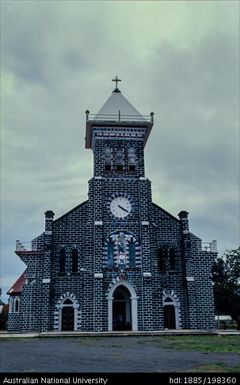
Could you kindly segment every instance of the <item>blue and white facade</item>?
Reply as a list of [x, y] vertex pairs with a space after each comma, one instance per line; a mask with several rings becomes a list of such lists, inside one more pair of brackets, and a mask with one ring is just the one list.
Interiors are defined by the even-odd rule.
[[[211, 266], [217, 254], [215, 242], [208, 245], [207, 249], [203, 250], [201, 240], [189, 231], [187, 211], [181, 211], [177, 218], [152, 202], [151, 183], [145, 174], [144, 165], [144, 151], [147, 140], [153, 126], [153, 112], [147, 117], [140, 114], [116, 88], [97, 115], [92, 115], [86, 110], [86, 148], [93, 150], [94, 160], [93, 176], [89, 181], [88, 199], [56, 220], [52, 210], [45, 211], [45, 231], [33, 240], [31, 250], [25, 250], [18, 241], [16, 253], [27, 266], [21, 291], [17, 294], [19, 301], [17, 312], [13, 310], [9, 315], [9, 330], [21, 332], [32, 331], [103, 331], [122, 330], [145, 331], [171, 329], [214, 329], [214, 310], [212, 286], [210, 278]], [[10, 293], [10, 303], [17, 296], [13, 289]]]

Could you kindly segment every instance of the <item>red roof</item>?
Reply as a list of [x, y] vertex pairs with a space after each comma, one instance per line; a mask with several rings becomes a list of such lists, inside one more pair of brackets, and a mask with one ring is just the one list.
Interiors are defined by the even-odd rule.
[[17, 280], [14, 284], [7, 292], [7, 294], [13, 294], [22, 292], [22, 288], [24, 283], [25, 283], [26, 278], [25, 275], [25, 271]]

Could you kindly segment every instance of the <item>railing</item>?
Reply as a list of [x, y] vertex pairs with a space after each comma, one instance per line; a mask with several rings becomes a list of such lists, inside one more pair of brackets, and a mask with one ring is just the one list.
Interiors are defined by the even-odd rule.
[[16, 240], [16, 251], [32, 251], [32, 242], [20, 242], [20, 240]]
[[202, 242], [202, 251], [217, 252], [217, 242], [218, 241], [214, 240], [211, 242]]
[[17, 238], [16, 243], [16, 251], [37, 251], [38, 249], [36, 244], [33, 244], [33, 242], [20, 242]]
[[117, 114], [90, 114], [89, 111], [86, 111], [86, 117], [87, 121], [107, 121], [120, 122], [122, 121], [127, 122], [125, 121], [132, 122], [149, 122], [153, 123], [153, 118], [154, 114], [152, 113], [149, 115], [129, 115], [121, 114], [120, 110]]

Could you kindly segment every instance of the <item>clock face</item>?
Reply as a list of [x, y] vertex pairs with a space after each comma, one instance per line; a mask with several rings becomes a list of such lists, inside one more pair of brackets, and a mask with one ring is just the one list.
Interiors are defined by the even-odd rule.
[[119, 196], [121, 197], [117, 197], [112, 200], [110, 205], [110, 209], [113, 215], [118, 218], [124, 218], [130, 214], [131, 210], [131, 204], [129, 199], [125, 197]]

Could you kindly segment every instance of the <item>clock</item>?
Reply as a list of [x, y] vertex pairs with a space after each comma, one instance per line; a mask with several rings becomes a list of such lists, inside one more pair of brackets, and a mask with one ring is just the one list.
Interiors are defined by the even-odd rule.
[[126, 197], [122, 196], [118, 196], [113, 199], [110, 204], [110, 209], [113, 215], [118, 218], [124, 218], [128, 216], [130, 214], [132, 207], [130, 200]]

